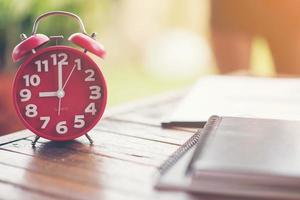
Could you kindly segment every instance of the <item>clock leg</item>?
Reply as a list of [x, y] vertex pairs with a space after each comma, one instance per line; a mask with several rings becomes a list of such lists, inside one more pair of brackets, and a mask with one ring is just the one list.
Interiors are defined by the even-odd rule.
[[91, 137], [86, 133], [85, 135], [89, 141], [91, 145], [92, 145], [94, 141], [93, 141]]
[[32, 141], [32, 145], [34, 148], [36, 143], [40, 138], [40, 136], [36, 136], [33, 142]]

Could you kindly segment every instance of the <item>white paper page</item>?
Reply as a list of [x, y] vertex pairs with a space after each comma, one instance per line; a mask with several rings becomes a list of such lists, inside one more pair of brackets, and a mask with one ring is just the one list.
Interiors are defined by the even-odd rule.
[[194, 122], [207, 121], [211, 115], [247, 117], [298, 120], [300, 120], [300, 79], [294, 78], [269, 78], [238, 76], [210, 76], [200, 79], [187, 96], [167, 121]]

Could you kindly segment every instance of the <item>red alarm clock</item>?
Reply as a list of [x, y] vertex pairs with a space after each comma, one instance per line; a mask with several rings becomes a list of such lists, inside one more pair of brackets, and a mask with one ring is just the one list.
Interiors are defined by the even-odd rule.
[[[72, 13], [61, 11], [55, 11], [46, 13], [38, 17], [34, 23], [32, 34], [28, 39], [25, 34], [21, 34], [22, 42], [15, 47], [12, 53], [12, 58], [14, 62], [24, 59], [15, 76], [13, 87], [13, 95], [14, 105], [18, 115], [25, 126], [38, 136], [33, 142], [33, 146], [40, 137], [56, 141], [63, 141], [72, 140], [85, 134], [92, 144], [91, 138], [86, 134], [97, 124], [103, 114], [105, 109], [107, 98], [107, 91], [105, 79], [99, 67], [86, 53], [88, 51], [102, 58], [104, 57], [105, 53], [103, 46], [94, 40], [95, 34], [94, 32], [91, 37], [87, 35], [83, 24], [80, 18], [76, 15]], [[80, 25], [81, 32], [72, 34], [67, 40], [85, 49], [81, 50], [69, 46], [57, 45], [57, 40], [64, 38], [61, 36], [48, 36], [36, 33], [39, 22], [46, 17], [52, 15], [64, 15], [74, 18]], [[49, 46], [51, 40], [55, 40], [56, 45]], [[41, 47], [48, 43], [47, 47]]]

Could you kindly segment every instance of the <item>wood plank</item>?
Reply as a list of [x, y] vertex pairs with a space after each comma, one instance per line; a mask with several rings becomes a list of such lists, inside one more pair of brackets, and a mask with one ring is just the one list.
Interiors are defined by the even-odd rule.
[[[132, 182], [128, 182], [128, 179], [124, 179], [125, 182], [117, 178], [114, 175], [110, 177], [103, 177], [102, 182], [99, 182], [98, 185], [88, 185], [66, 180], [59, 177], [46, 175], [40, 172], [38, 173], [32, 170], [25, 170], [21, 168], [16, 168], [0, 164], [1, 169], [5, 169], [6, 173], [0, 174], [0, 179], [6, 181], [6, 182], [21, 188], [45, 195], [47, 198], [52, 197], [70, 199], [89, 199], [93, 198], [118, 199], [176, 199], [180, 200], [187, 199], [220, 199], [220, 197], [216, 197], [204, 195], [200, 196], [191, 195], [180, 192], [161, 192], [153, 190], [152, 186], [152, 182], [148, 181], [147, 183]], [[119, 182], [118, 186], [122, 186], [124, 188], [116, 187], [111, 185], [111, 180], [116, 183]], [[72, 169], [71, 171], [67, 168], [68, 171], [63, 172], [72, 174]], [[145, 174], [139, 174], [137, 175], [142, 176]], [[45, 169], [45, 167], [41, 167], [40, 169]], [[60, 170], [55, 168], [52, 170]], [[221, 199], [229, 199], [224, 197]], [[135, 170], [132, 167], [131, 170]], [[98, 175], [102, 177], [102, 174]]]
[[[10, 151], [1, 149], [0, 154], [3, 159], [0, 163], [17, 167], [27, 169], [33, 171], [42, 172], [46, 175], [53, 176], [57, 176], [65, 179], [74, 181], [79, 182], [90, 185], [97, 185], [99, 180], [92, 180], [96, 178], [94, 176], [101, 173], [101, 176], [115, 175], [119, 178], [125, 178], [129, 180], [133, 180], [138, 183], [142, 183], [146, 177], [150, 177], [153, 172], [154, 167], [148, 166], [140, 165], [133, 163], [125, 162], [120, 160], [116, 160], [112, 158], [103, 157], [98, 155], [94, 155], [81, 153], [77, 153], [78, 156], [73, 156], [73, 155], [67, 157], [63, 156], [56, 155], [56, 156], [47, 157], [46, 154], [26, 154], [19, 152]], [[145, 176], [141, 177], [139, 176], [131, 175], [127, 172], [132, 168], [134, 168], [136, 172], [142, 171], [146, 171]], [[118, 172], [119, 167], [124, 168], [124, 169]], [[66, 174], [65, 172], [66, 170], [71, 173], [72, 174]], [[72, 151], [72, 155], [73, 154], [77, 152]]]
[[[114, 153], [110, 149], [107, 153], [100, 150], [94, 146], [90, 147], [89, 145], [74, 141], [67, 143], [58, 143], [42, 141], [43, 142], [34, 149], [31, 146], [30, 141], [24, 140], [2, 146], [1, 148], [4, 149], [21, 153], [35, 158], [30, 158], [35, 161], [34, 163], [30, 162], [23, 156], [18, 156], [6, 155], [10, 153], [0, 154], [0, 157], [4, 158], [2, 162], [13, 164], [19, 167], [25, 166], [31, 168], [31, 170], [38, 166], [38, 170], [42, 169], [46, 170], [44, 174], [53, 176], [58, 173], [61, 169], [63, 174], [58, 174], [64, 178], [76, 177], [70, 181], [78, 180], [79, 181], [86, 180], [85, 175], [89, 181], [96, 185], [92, 178], [93, 177], [99, 177], [92, 173], [97, 169], [101, 169], [98, 175], [104, 176], [106, 180], [112, 180], [106, 182], [106, 185], [114, 188], [119, 191], [123, 191], [121, 186], [126, 186], [123, 190], [128, 187], [134, 190], [138, 187], [141, 193], [151, 195], [152, 191], [152, 186], [153, 176], [156, 170], [153, 166], [150, 170], [148, 166], [142, 166], [135, 164], [140, 162], [129, 163], [121, 162], [119, 155], [116, 160], [112, 161], [111, 157], [114, 158]], [[68, 167], [68, 172], [78, 172], [70, 175], [64, 175], [63, 167], [57, 165], [60, 164], [66, 164], [73, 167]], [[75, 166], [87, 169], [84, 173], [79, 173], [80, 169], [74, 169]], [[47, 160], [43, 162], [39, 161], [36, 157]], [[131, 190], [125, 192], [137, 193]], [[73, 174], [80, 174], [85, 177], [79, 176]], [[45, 162], [49, 162], [54, 164], [45, 164]], [[168, 155], [164, 155], [164, 161]], [[105, 157], [101, 157], [104, 153]], [[91, 166], [95, 165], [91, 170]], [[97, 166], [98, 161], [100, 166]], [[55, 172], [56, 167], [58, 172]], [[143, 173], [143, 176], [138, 175]], [[142, 159], [139, 156], [138, 159]], [[42, 166], [48, 166], [46, 168]], [[117, 181], [117, 184], [113, 181]], [[141, 185], [145, 185], [142, 188]]]
[[[133, 137], [137, 137], [143, 139], [151, 140], [160, 142], [171, 143], [179, 145], [188, 139], [196, 130], [194, 129], [164, 129], [159, 126], [149, 125], [145, 125], [137, 123], [120, 121], [112, 119], [104, 119], [93, 129], [99, 131], [104, 131], [109, 132], [113, 134], [118, 134], [125, 135]], [[9, 142], [13, 142], [13, 141], [22, 139], [34, 136], [34, 134], [28, 130], [22, 130], [24, 131], [19, 131], [13, 134], [7, 135], [0, 138], [0, 146]]]
[[104, 122], [95, 127], [95, 130], [108, 132], [113, 134], [129, 136], [129, 137], [133, 137], [160, 142], [168, 143], [177, 145], [181, 145], [198, 130], [195, 129], [191, 130], [162, 129], [160, 125], [158, 126], [152, 126], [129, 122], [115, 120], [113, 119], [106, 119]]
[[[169, 143], [160, 143], [155, 140], [146, 140], [142, 138], [133, 137], [129, 137], [125, 135], [121, 135], [105, 131], [93, 130], [89, 133], [94, 140], [94, 145], [91, 153], [104, 155], [124, 160], [135, 162], [142, 164], [146, 164], [156, 166], [160, 165], [164, 161], [168, 155], [176, 150], [179, 146]], [[29, 140], [28, 142], [21, 141], [18, 143], [13, 143], [9, 145], [13, 148], [17, 148], [19, 146], [26, 145], [31, 148]], [[85, 137], [82, 137], [76, 140], [88, 145], [89, 143]], [[77, 149], [75, 150], [89, 152], [91, 150], [81, 149], [81, 145], [77, 147], [73, 147]], [[186, 134], [188, 135], [182, 134], [187, 139], [190, 137], [191, 133]], [[143, 132], [138, 130], [136, 132], [133, 128], [132, 132], [134, 132], [137, 134]], [[180, 139], [182, 140], [177, 143], [181, 144], [185, 142], [185, 139]], [[48, 141], [48, 140], [41, 139], [40, 142], [44, 143]], [[3, 145], [2, 147], [6, 147], [8, 145]], [[33, 140], [33, 137], [30, 138]]]
[[33, 135], [34, 134], [28, 131], [22, 131], [24, 130], [16, 132], [15, 133], [3, 136], [0, 137], [0, 146], [10, 142], [16, 141], [22, 139], [29, 137]]
[[28, 171], [23, 170], [25, 169], [17, 168], [5, 165], [1, 165], [1, 170], [5, 171], [5, 173], [0, 173], [0, 179], [9, 183], [16, 185], [21, 185], [25, 188], [31, 189], [32, 190], [39, 191], [50, 196], [55, 194], [56, 197], [64, 197], [66, 198], [72, 195], [72, 191], [76, 191], [76, 195], [81, 199], [87, 199], [88, 196], [91, 195], [94, 197], [101, 195], [98, 190], [91, 188], [87, 187], [84, 185], [55, 178], [54, 177], [46, 176]]
[[174, 108], [178, 104], [180, 99], [186, 94], [187, 90], [185, 88], [184, 90], [180, 90], [162, 95], [157, 96], [148, 98], [143, 101], [135, 102], [128, 105], [110, 109], [105, 116], [110, 119], [114, 119], [122, 121], [126, 121], [131, 122], [152, 125], [159, 125], [163, 118], [169, 113], [171, 113]]
[[117, 190], [111, 190], [108, 188], [104, 190], [102, 187], [91, 187], [83, 184], [45, 175], [33, 172], [29, 170], [25, 170], [21, 168], [17, 168], [1, 164], [1, 170], [5, 170], [5, 173], [0, 173], [0, 179], [8, 183], [30, 190], [32, 190], [41, 194], [45, 194], [47, 196], [53, 196], [57, 198], [72, 199], [89, 199], [104, 198], [105, 195], [113, 195], [114, 197], [118, 196], [118, 199], [124, 195]]
[[[94, 155], [85, 155], [85, 157], [89, 157], [83, 165], [76, 160], [65, 158], [61, 159], [61, 157], [54, 162], [42, 156], [30, 156], [13, 152], [7, 151], [6, 152], [2, 150], [0, 154], [3, 159], [0, 163], [3, 164], [20, 168], [44, 175], [49, 176], [80, 183], [92, 187], [96, 186], [101, 187], [117, 188], [119, 190], [134, 192], [133, 189], [141, 185], [146, 186], [146, 191], [144, 187], [140, 187], [139, 191], [135, 192], [136, 193], [142, 192], [143, 193], [147, 192], [147, 182], [148, 183], [155, 171], [155, 169], [151, 167], [124, 162]], [[143, 176], [137, 175], [143, 172]]]
[[[74, 162], [79, 163], [89, 163], [91, 162], [86, 160], [86, 155], [81, 154], [89, 154], [91, 153], [95, 155], [104, 156], [110, 158], [114, 158], [141, 163], [140, 160], [143, 159], [143, 154], [137, 157], [138, 160], [127, 159], [122, 156], [114, 154], [115, 149], [123, 154], [123, 153], [127, 154], [130, 153], [126, 150], [120, 149], [125, 144], [126, 147], [137, 148], [139, 153], [143, 150], [145, 146], [150, 148], [151, 153], [149, 155], [153, 156], [153, 149], [158, 153], [161, 158], [157, 166], [161, 164], [168, 156], [171, 153], [178, 147], [173, 145], [168, 144], [164, 144], [164, 146], [172, 147], [169, 152], [162, 156], [162, 152], [165, 151], [166, 147], [162, 148], [160, 144], [156, 145], [157, 142], [152, 141], [140, 142], [144, 139], [136, 138], [129, 138], [128, 136], [111, 134], [104, 131], [101, 132], [97, 131], [97, 137], [94, 137], [95, 143], [98, 144], [99, 139], [100, 148], [98, 145], [93, 146], [92, 151], [85, 138], [80, 138], [85, 144], [77, 142], [69, 143], [73, 145], [66, 145], [66, 143], [60, 143], [62, 146], [57, 145], [58, 143], [48, 142], [45, 140], [41, 140], [41, 146], [38, 145], [36, 149], [32, 149], [30, 141], [26, 140], [12, 143], [2, 146], [2, 148], [9, 150], [27, 154], [34, 156], [37, 152], [48, 159], [53, 157], [53, 155], [58, 155], [63, 156], [65, 162], [73, 166]], [[154, 173], [155, 169], [151, 169], [150, 174], [145, 171], [141, 171], [148, 179], [152, 177]], [[139, 172], [136, 167], [128, 166], [122, 166], [121, 169], [131, 169], [135, 172]], [[108, 171], [111, 171], [115, 173], [112, 167], [110, 166]], [[107, 151], [102, 149], [107, 147], [108, 145], [110, 149]], [[65, 158], [69, 158], [71, 152], [71, 157], [69, 161]], [[54, 160], [57, 160], [56, 156], [54, 156]], [[112, 123], [113, 127], [117, 124]], [[137, 126], [141, 128], [141, 124]], [[142, 132], [138, 130], [136, 133]], [[149, 160], [153, 161], [153, 157]], [[136, 158], [137, 154], [133, 156]], [[149, 188], [149, 184], [146, 184], [147, 186]], [[146, 128], [143, 125], [142, 128]], [[119, 141], [121, 137], [122, 141]], [[117, 177], [121, 177], [119, 174]], [[152, 189], [150, 183], [150, 189]], [[127, 183], [126, 185], [131, 185]], [[136, 152], [137, 150], [132, 151]], [[151, 127], [153, 131], [153, 127]], [[130, 179], [127, 177], [129, 181]]]
[[[26, 184], [29, 180], [21, 182], [8, 175], [5, 180], [1, 175], [0, 179], [26, 188], [36, 192], [40, 192], [46, 195], [50, 195], [49, 191], [51, 191], [51, 195], [61, 198], [73, 198], [72, 195], [61, 191], [69, 188], [65, 188], [65, 183], [72, 183], [71, 187], [79, 185], [83, 185], [88, 188], [88, 191], [93, 191], [93, 193], [88, 195], [89, 198], [97, 196], [97, 197], [101, 197], [104, 193], [109, 200], [108, 195], [116, 197], [118, 195], [124, 199], [124, 197], [131, 199], [149, 199], [158, 198], [165, 199], [174, 198], [174, 192], [160, 192], [153, 190], [152, 185], [155, 168], [125, 162], [108, 158], [102, 158], [99, 160], [98, 156], [92, 155], [96, 159], [92, 161], [90, 156], [82, 156], [80, 157], [86, 161], [77, 162], [76, 156], [66, 157], [64, 153], [60, 157], [56, 154], [56, 158], [51, 157], [50, 159], [42, 153], [34, 156], [30, 156], [13, 152], [2, 152], [5, 150], [0, 150], [0, 158], [1, 156], [0, 168], [3, 169], [7, 166], [19, 168], [17, 169], [19, 170], [11, 169], [16, 177], [21, 174], [20, 169], [22, 169], [27, 178], [34, 183], [41, 180], [47, 182], [47, 187], [51, 190], [46, 190], [39, 188], [34, 184]], [[183, 197], [179, 198], [176, 195], [176, 199], [186, 199], [187, 195], [180, 193], [175, 193], [178, 195]], [[80, 192], [79, 197], [76, 193], [76, 198], [85, 199], [85, 194]], [[54, 190], [62, 184], [61, 188]], [[100, 191], [94, 191], [95, 189]]]
[[[23, 154], [18, 154], [14, 152], [3, 152], [3, 149], [0, 153], [1, 158], [3, 158], [0, 164], [1, 169], [3, 169], [2, 164], [13, 166], [19, 168], [23, 168], [24, 172], [35, 179], [35, 177], [32, 173], [45, 176], [49, 176], [58, 181], [62, 181], [64, 185], [66, 181], [69, 182], [82, 184], [88, 187], [94, 187], [101, 188], [101, 192], [110, 189], [110, 193], [113, 192], [121, 193], [130, 197], [148, 199], [153, 199], [153, 195], [155, 196], [160, 194], [153, 191], [152, 185], [155, 168], [151, 168], [134, 164], [124, 162], [107, 158], [101, 158], [101, 160], [96, 156], [94, 154], [95, 160], [91, 161], [91, 157], [87, 156], [84, 167], [80, 164], [85, 161], [80, 162], [74, 161], [75, 156], [70, 158], [63, 156], [63, 159], [56, 158], [55, 162], [53, 162], [53, 158], [47, 161], [48, 157], [30, 156]], [[51, 192], [58, 196], [66, 197], [66, 194], [59, 191], [52, 190]], [[33, 190], [37, 190], [36, 185], [29, 185], [26, 186]], [[10, 179], [9, 180], [16, 184], [18, 184]], [[4, 178], [0, 176], [2, 181]], [[51, 182], [46, 185], [52, 184]], [[42, 190], [41, 192], [46, 192]]]
[[[55, 153], [47, 152], [49, 157], [51, 154], [59, 153], [63, 148], [67, 149], [63, 152], [68, 156], [68, 151], [72, 150], [74, 154], [81, 152], [87, 154], [92, 154], [124, 161], [129, 162], [152, 166], [159, 166], [166, 158], [170, 154], [178, 148], [175, 146], [171, 146], [168, 148], [159, 148], [160, 145], [152, 145], [157, 147], [153, 147], [148, 143], [143, 145], [141, 144], [136, 145], [133, 143], [124, 143], [124, 145], [120, 146], [113, 144], [113, 140], [111, 143], [103, 143], [103, 142], [99, 145], [95, 145], [90, 148], [86, 148], [86, 146], [89, 146], [88, 142], [82, 143], [78, 143], [67, 146], [62, 147], [57, 147], [57, 144], [53, 143], [39, 143], [36, 148], [36, 151], [48, 151], [47, 148], [51, 149]], [[2, 147], [4, 149], [18, 151], [23, 151], [30, 152], [32, 147], [30, 141], [20, 141], [17, 143], [13, 143], [6, 145]], [[123, 141], [123, 140], [118, 140], [118, 141]]]
[[11, 183], [3, 182], [0, 181], [0, 199], [12, 199], [16, 200], [17, 199], [38, 199], [51, 200], [58, 199], [52, 196], [47, 196], [43, 194], [39, 193], [35, 193], [37, 192], [31, 190], [27, 190], [24, 188], [13, 185]]

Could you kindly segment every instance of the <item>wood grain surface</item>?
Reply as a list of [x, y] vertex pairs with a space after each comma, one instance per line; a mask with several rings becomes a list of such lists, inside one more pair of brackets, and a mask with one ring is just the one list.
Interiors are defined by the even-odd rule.
[[82, 137], [70, 142], [52, 142], [41, 138], [35, 148], [31, 147], [31, 142], [34, 138], [33, 134], [26, 130], [0, 137], [0, 199], [110, 199], [114, 200], [119, 199], [141, 200], [146, 199], [176, 199], [180, 200], [191, 199], [229, 199], [224, 197], [186, 194], [182, 192], [172, 192], [156, 191], [153, 187], [157, 173], [157, 167], [163, 163], [174, 151], [195, 133], [190, 130], [178, 130], [162, 129], [159, 122], [165, 114], [173, 110], [181, 96], [180, 93], [176, 95], [169, 95], [152, 99], [116, 109], [100, 122], [89, 134], [94, 139], [94, 145], [91, 146], [86, 138]]

